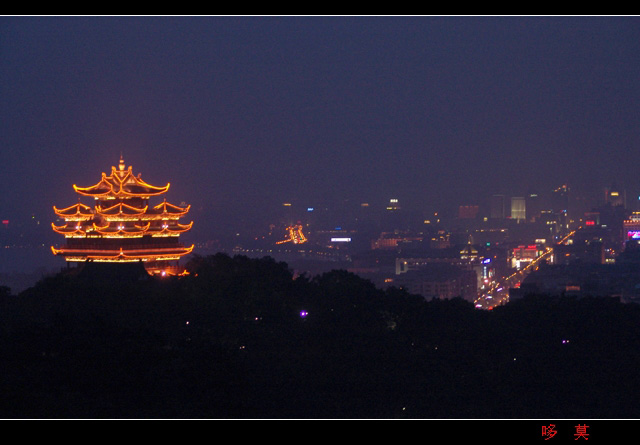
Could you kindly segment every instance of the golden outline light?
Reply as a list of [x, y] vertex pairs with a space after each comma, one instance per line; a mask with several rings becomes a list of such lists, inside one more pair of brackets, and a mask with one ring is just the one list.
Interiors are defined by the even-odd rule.
[[[54, 204], [53, 209], [56, 215], [68, 221], [85, 221], [90, 219], [93, 217], [93, 213], [92, 208], [88, 206], [79, 202], [78, 203], [62, 209], [57, 208]], [[75, 208], [75, 213], [66, 213], [70, 210]]]
[[76, 249], [64, 248], [57, 249], [53, 246], [50, 247], [54, 255], [62, 255], [66, 257], [67, 261], [84, 261], [88, 260], [101, 261], [148, 261], [171, 260], [177, 259], [192, 252], [195, 246], [193, 243], [190, 247], [164, 248], [159, 249], [157, 248], [149, 250], [141, 249], [124, 250], [122, 247], [117, 250]]
[[[116, 169], [116, 167], [112, 167], [112, 171], [109, 177], [103, 171], [101, 180], [97, 184], [87, 187], [79, 187], [74, 184], [73, 187], [76, 192], [82, 195], [97, 197], [146, 197], [158, 195], [167, 192], [170, 186], [170, 183], [163, 187], [153, 186], [132, 174], [132, 168], [130, 165], [127, 170], [123, 172]], [[131, 184], [131, 180], [135, 186], [146, 188], [147, 192], [138, 193], [125, 191], [124, 187]]]
[[[89, 240], [94, 240], [95, 244], [88, 248], [77, 247], [66, 245], [59, 249], [51, 247], [53, 254], [64, 256], [67, 261], [95, 261], [110, 262], [133, 261], [156, 261], [177, 260], [191, 252], [195, 246], [186, 247], [178, 243], [172, 246], [164, 247], [138, 245], [131, 249], [121, 246], [114, 248], [100, 248], [101, 239], [129, 239], [147, 236], [161, 238], [176, 237], [192, 228], [193, 220], [188, 224], [180, 224], [176, 222], [190, 210], [190, 205], [183, 207], [168, 203], [166, 199], [161, 203], [151, 208], [147, 202], [150, 197], [164, 193], [169, 189], [170, 183], [163, 187], [153, 186], [133, 175], [131, 166], [125, 169], [124, 162], [121, 157], [119, 169], [112, 167], [110, 177], [103, 172], [101, 179], [97, 184], [89, 187], [79, 187], [74, 184], [74, 189], [78, 194], [93, 197], [98, 201], [94, 209], [84, 204], [78, 203], [63, 209], [53, 206], [54, 212], [67, 221], [66, 225], [58, 226], [52, 223], [52, 229], [66, 238], [83, 238]], [[143, 204], [132, 205], [124, 201], [134, 198], [143, 198]], [[136, 192], [126, 189], [131, 186], [143, 188], [144, 192]], [[112, 205], [102, 205], [108, 200], [120, 200]]]

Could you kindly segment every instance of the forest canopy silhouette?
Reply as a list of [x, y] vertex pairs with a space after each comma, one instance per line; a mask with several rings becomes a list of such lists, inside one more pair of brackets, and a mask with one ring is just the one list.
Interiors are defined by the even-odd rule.
[[2, 360], [0, 418], [553, 418], [639, 418], [640, 383], [635, 375], [640, 367], [640, 307], [611, 298], [583, 298], [530, 295], [490, 311], [478, 310], [462, 298], [429, 300], [397, 288], [379, 289], [369, 281], [342, 269], [315, 276], [297, 275], [286, 264], [267, 257], [258, 259], [222, 254], [193, 258], [186, 266], [189, 276], [161, 278], [146, 276], [136, 263], [124, 268], [89, 263], [79, 271], [66, 271], [46, 278], [16, 296], [7, 288], [0, 289], [0, 352]]

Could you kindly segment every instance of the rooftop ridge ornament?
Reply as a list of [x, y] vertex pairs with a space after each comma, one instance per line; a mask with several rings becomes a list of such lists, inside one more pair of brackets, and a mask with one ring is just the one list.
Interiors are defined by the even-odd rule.
[[[132, 166], [126, 166], [121, 154], [118, 166], [112, 166], [110, 176], [103, 172], [100, 181], [93, 186], [85, 187], [72, 186], [79, 196], [78, 203], [64, 208], [53, 207], [56, 216], [66, 222], [61, 225], [52, 224], [52, 230], [65, 236], [66, 244], [59, 248], [51, 247], [53, 254], [64, 257], [67, 262], [143, 262], [149, 273], [165, 275], [180, 272], [177, 263], [180, 258], [192, 252], [194, 246], [186, 247], [179, 242], [179, 236], [192, 228], [193, 221], [187, 224], [180, 224], [178, 220], [189, 212], [190, 205], [184, 207], [171, 204], [164, 198], [160, 204], [155, 205], [149, 204], [149, 199], [167, 193], [170, 184], [160, 187], [154, 186], [133, 175]], [[82, 196], [95, 198], [95, 203], [93, 208], [79, 201]]]
[[170, 186], [170, 182], [163, 186], [155, 186], [143, 181], [139, 175], [136, 177], [133, 173], [132, 166], [126, 166], [121, 156], [118, 167], [112, 166], [110, 176], [103, 172], [100, 181], [92, 186], [84, 187], [80, 187], [74, 184], [73, 187], [78, 194], [86, 196], [91, 196], [97, 199], [115, 199], [129, 197], [133, 197], [148, 198], [152, 196], [157, 196], [166, 193]]

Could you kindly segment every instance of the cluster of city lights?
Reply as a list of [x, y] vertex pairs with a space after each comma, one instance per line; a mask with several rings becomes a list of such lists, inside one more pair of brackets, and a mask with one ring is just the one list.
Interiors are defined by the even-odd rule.
[[291, 242], [294, 244], [301, 244], [306, 242], [307, 240], [306, 236], [302, 233], [303, 226], [298, 224], [299, 225], [293, 225], [286, 228], [289, 236], [285, 239], [275, 243], [279, 245], [284, 243]]
[[[516, 288], [528, 273], [538, 268], [541, 261], [552, 255], [554, 251], [552, 247], [547, 247], [542, 253], [524, 267], [512, 273], [500, 281], [493, 282], [487, 291], [482, 294], [479, 298], [475, 300], [476, 306], [477, 308], [484, 307], [482, 301], [493, 300], [491, 308], [496, 304], [500, 304], [502, 302], [494, 297], [502, 291], [508, 290], [509, 284], [516, 280], [518, 282], [515, 284]], [[576, 231], [581, 228], [572, 231], [557, 242], [557, 245], [561, 245], [567, 243], [574, 236]], [[508, 299], [508, 295], [502, 299], [504, 300]]]

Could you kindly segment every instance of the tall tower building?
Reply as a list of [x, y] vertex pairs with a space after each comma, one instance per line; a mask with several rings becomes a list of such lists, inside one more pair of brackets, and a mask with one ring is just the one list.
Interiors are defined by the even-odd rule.
[[503, 219], [506, 217], [505, 200], [505, 195], [496, 194], [491, 197], [490, 208], [490, 217], [493, 219]]
[[524, 197], [511, 197], [511, 218], [516, 220], [519, 222], [526, 220], [526, 205]]
[[605, 188], [605, 203], [610, 204], [613, 206], [617, 206], [626, 207], [626, 194], [625, 190], [622, 190], [614, 184], [609, 188]]
[[461, 219], [475, 219], [477, 216], [479, 210], [479, 206], [477, 205], [460, 205], [458, 211], [458, 218]]
[[568, 212], [572, 211], [570, 203], [570, 187], [566, 184], [564, 184], [553, 190], [551, 198], [552, 213], [554, 214], [557, 222], [560, 233], [566, 233], [569, 229], [571, 219]]
[[541, 199], [539, 195], [535, 192], [531, 192], [527, 194], [525, 201], [526, 209], [526, 216], [529, 221], [535, 221], [539, 220], [542, 209], [541, 204]]
[[565, 184], [560, 186], [553, 190], [551, 198], [551, 204], [553, 213], [559, 214], [563, 213], [567, 213], [569, 206], [569, 194], [570, 190], [568, 186]]
[[176, 261], [192, 251], [194, 246], [186, 247], [179, 242], [179, 235], [191, 229], [193, 222], [186, 224], [180, 224], [179, 219], [188, 213], [190, 206], [182, 207], [171, 204], [164, 200], [156, 205], [150, 204], [150, 199], [162, 196], [169, 189], [169, 185], [157, 187], [144, 182], [139, 175], [134, 177], [131, 166], [126, 167], [122, 158], [118, 167], [113, 166], [110, 175], [102, 172], [102, 178], [97, 184], [87, 187], [72, 186], [79, 196], [94, 198], [94, 207], [80, 203], [61, 209], [54, 207], [55, 214], [66, 222], [62, 225], [52, 224], [53, 231], [65, 236], [66, 243], [59, 248], [52, 247], [52, 252], [70, 262], [142, 262], [150, 274], [173, 274], [179, 272]]

